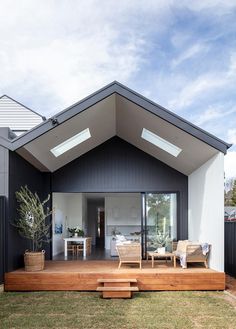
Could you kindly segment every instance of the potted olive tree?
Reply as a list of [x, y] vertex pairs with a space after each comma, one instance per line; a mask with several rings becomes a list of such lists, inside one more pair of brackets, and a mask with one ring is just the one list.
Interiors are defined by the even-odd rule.
[[27, 271], [39, 271], [44, 269], [45, 257], [45, 251], [41, 249], [43, 242], [50, 242], [50, 228], [51, 224], [47, 224], [46, 220], [48, 216], [52, 213], [46, 205], [50, 199], [50, 195], [43, 201], [41, 202], [37, 194], [30, 191], [27, 186], [19, 188], [21, 189], [16, 192], [16, 198], [19, 205], [18, 210], [17, 208], [19, 217], [15, 221], [14, 225], [18, 230], [20, 235], [28, 240], [30, 244], [29, 250], [26, 250], [24, 255], [25, 269]]

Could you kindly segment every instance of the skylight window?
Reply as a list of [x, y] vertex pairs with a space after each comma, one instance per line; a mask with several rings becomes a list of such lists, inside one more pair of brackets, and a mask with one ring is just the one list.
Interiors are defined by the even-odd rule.
[[179, 155], [182, 150], [182, 149], [178, 147], [164, 139], [160, 137], [154, 133], [144, 128], [143, 128], [141, 136], [142, 138], [158, 147], [172, 155], [176, 157]]
[[53, 154], [56, 158], [57, 157], [61, 155], [67, 151], [71, 149], [85, 141], [91, 137], [90, 131], [89, 128], [86, 128], [86, 129], [68, 139], [62, 143], [58, 145], [50, 150]]

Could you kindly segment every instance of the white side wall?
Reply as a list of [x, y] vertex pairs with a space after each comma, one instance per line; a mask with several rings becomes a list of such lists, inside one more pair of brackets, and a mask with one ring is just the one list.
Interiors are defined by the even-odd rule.
[[189, 239], [192, 241], [206, 242], [212, 245], [212, 248], [210, 256], [210, 268], [220, 271], [224, 271], [224, 155], [220, 152], [191, 174], [188, 179], [189, 197]]
[[120, 233], [130, 239], [130, 233], [137, 232], [141, 230], [141, 198], [139, 194], [133, 196], [129, 196], [124, 194], [124, 196], [105, 196], [105, 218], [106, 228], [105, 235], [106, 233], [105, 248], [110, 249], [111, 230], [115, 227]]

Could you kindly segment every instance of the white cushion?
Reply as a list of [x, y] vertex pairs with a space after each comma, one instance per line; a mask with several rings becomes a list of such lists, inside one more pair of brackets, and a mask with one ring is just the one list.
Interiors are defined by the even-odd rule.
[[179, 240], [178, 242], [176, 251], [179, 253], [186, 253], [187, 245], [191, 243], [190, 242], [189, 240]]
[[119, 241], [126, 241], [126, 239], [124, 235], [116, 235], [116, 240]]

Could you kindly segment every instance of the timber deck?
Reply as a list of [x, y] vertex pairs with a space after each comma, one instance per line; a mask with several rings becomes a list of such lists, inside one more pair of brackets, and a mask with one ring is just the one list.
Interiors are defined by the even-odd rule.
[[68, 290], [73, 291], [95, 291], [99, 285], [98, 280], [105, 279], [136, 279], [139, 291], [197, 290], [225, 290], [225, 273], [216, 271], [195, 265], [185, 269], [178, 266], [175, 269], [171, 263], [163, 261], [157, 261], [154, 268], [151, 267], [151, 262], [143, 261], [141, 270], [135, 265], [122, 265], [121, 269], [118, 269], [118, 261], [102, 260], [97, 261], [89, 260], [87, 261], [77, 260], [71, 261], [46, 261], [45, 270], [38, 272], [25, 272], [23, 268], [5, 274], [5, 291], [64, 291]]

